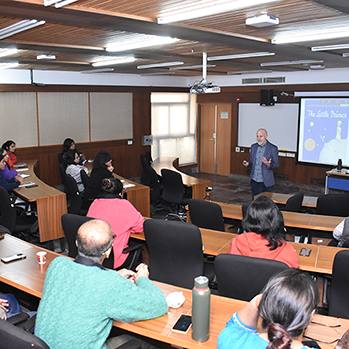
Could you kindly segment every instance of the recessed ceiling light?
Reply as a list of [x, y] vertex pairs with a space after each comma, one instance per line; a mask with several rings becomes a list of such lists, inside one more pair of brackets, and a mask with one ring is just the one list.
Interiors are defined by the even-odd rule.
[[2, 48], [4, 49], [0, 49], [0, 57], [8, 56], [9, 55], [16, 54], [18, 51], [18, 49], [12, 49]]
[[131, 36], [130, 39], [126, 39], [106, 46], [106, 51], [111, 52], [120, 52], [128, 50], [131, 50], [154, 46], [170, 44], [179, 41], [179, 39], [170, 37], [150, 35], [139, 35], [135, 36]]
[[325, 61], [321, 60], [299, 60], [297, 61], [288, 61], [274, 62], [270, 62], [260, 63], [260, 66], [275, 66], [292, 65], [296, 65], [300, 64], [304, 65], [305, 64], [322, 63]]
[[136, 58], [132, 57], [119, 57], [119, 58], [111, 60], [108, 60], [100, 61], [92, 63], [93, 68], [94, 67], [97, 67], [109, 65], [114, 65], [119, 64], [128, 63], [136, 61]]
[[14, 68], [19, 66], [19, 63], [15, 62], [13, 63], [0, 63], [0, 69], [5, 69]]
[[332, 50], [347, 49], [349, 48], [349, 44], [340, 44], [338, 45], [333, 45], [319, 46], [315, 46], [310, 49], [313, 51], [319, 51]]
[[137, 69], [146, 69], [150, 68], [165, 67], [170, 66], [183, 65], [184, 63], [185, 62], [176, 61], [174, 62], [168, 62], [152, 64], [144, 65], [137, 66]]
[[33, 20], [24, 20], [16, 23], [7, 27], [1, 29], [0, 32], [0, 40], [8, 37], [23, 31], [28, 30], [37, 26], [45, 24], [45, 21], [39, 21], [35, 19], [31, 19]]
[[[170, 70], [185, 70], [196, 69], [203, 68], [203, 65], [193, 65], [191, 66], [186, 66], [174, 67], [168, 69]], [[207, 68], [212, 68], [216, 67], [216, 65], [206, 65]]]
[[38, 61], [39, 60], [55, 60], [56, 58], [56, 56], [54, 55], [48, 55], [42, 54], [44, 55], [39, 55], [36, 57]]
[[255, 53], [236, 54], [232, 55], [220, 56], [216, 56], [208, 57], [207, 59], [208, 61], [223, 60], [235, 59], [248, 58], [254, 57], [271, 56], [275, 55], [275, 53], [267, 52], [253, 52]]
[[204, 6], [206, 7], [197, 7], [196, 9], [189, 11], [182, 8], [171, 11], [171, 13], [167, 15], [157, 18], [157, 24], [163, 24], [177, 22], [197, 18], [215, 15], [218, 14], [237, 10], [267, 3], [274, 2], [280, 0], [237, 0], [233, 1], [215, 1], [216, 4], [212, 6], [205, 6], [211, 2], [198, 1], [199, 6]]
[[264, 73], [269, 73], [273, 71], [271, 70], [252, 70], [248, 71], [237, 71], [227, 72], [228, 75], [234, 75], [247, 74]]
[[82, 73], [88, 74], [91, 73], [98, 73], [109, 72], [114, 71], [114, 68], [99, 68], [101, 69], [96, 69], [81, 71], [79, 72]]

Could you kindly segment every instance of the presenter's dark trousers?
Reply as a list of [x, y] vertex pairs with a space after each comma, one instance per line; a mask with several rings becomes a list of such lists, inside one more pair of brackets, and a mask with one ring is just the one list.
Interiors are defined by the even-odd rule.
[[265, 182], [257, 182], [253, 180], [251, 180], [252, 197], [253, 197], [263, 192], [270, 192], [270, 187], [266, 187], [264, 183]]

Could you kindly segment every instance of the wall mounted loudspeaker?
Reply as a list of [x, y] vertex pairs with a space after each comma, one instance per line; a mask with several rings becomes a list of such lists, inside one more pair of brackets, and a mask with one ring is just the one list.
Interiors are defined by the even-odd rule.
[[274, 98], [273, 100], [274, 90], [272, 89], [261, 89], [260, 92], [260, 105], [263, 106], [273, 106], [275, 103]]

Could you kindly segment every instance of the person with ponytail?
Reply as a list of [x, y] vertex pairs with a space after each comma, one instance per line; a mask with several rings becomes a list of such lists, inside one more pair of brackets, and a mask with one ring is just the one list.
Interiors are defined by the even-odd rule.
[[[318, 287], [314, 280], [306, 273], [297, 269], [287, 269], [273, 276], [266, 285], [261, 294], [255, 297], [242, 309], [234, 314], [218, 337], [217, 346], [218, 349], [287, 349], [303, 349], [308, 348], [302, 343], [303, 333], [311, 320], [319, 300]], [[261, 317], [261, 331], [257, 333], [257, 324]]]
[[130, 253], [121, 253], [128, 246], [129, 238], [131, 233], [139, 233], [143, 231], [143, 226], [144, 218], [129, 201], [123, 198], [124, 189], [121, 181], [116, 178], [106, 178], [102, 180], [102, 192], [92, 203], [86, 216], [106, 221], [111, 226], [114, 236], [113, 243], [114, 261], [113, 268], [115, 269], [120, 267], [126, 260], [129, 254]]

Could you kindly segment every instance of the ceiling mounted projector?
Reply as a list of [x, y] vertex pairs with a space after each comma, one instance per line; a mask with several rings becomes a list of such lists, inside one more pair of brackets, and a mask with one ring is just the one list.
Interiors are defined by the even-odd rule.
[[279, 19], [275, 17], [273, 17], [267, 14], [262, 14], [264, 15], [256, 16], [252, 17], [245, 20], [245, 24], [248, 25], [258, 27], [263, 27], [268, 26], [275, 25], [279, 24]]

